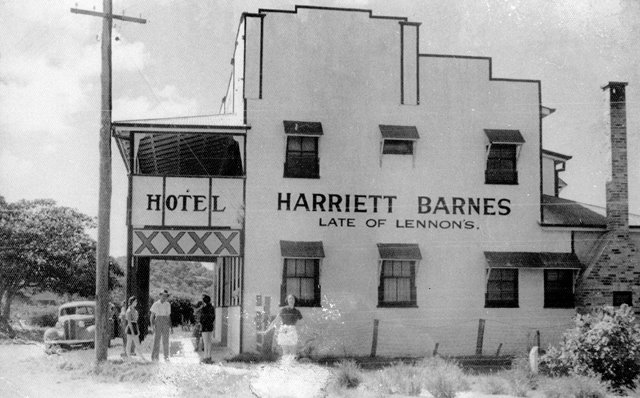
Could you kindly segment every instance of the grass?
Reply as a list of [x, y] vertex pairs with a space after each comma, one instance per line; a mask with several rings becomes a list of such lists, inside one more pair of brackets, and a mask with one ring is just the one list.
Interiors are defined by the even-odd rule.
[[549, 378], [544, 380], [540, 385], [540, 389], [547, 398], [606, 398], [609, 394], [608, 389], [608, 385], [593, 377], [579, 376], [569, 376], [571, 377]]

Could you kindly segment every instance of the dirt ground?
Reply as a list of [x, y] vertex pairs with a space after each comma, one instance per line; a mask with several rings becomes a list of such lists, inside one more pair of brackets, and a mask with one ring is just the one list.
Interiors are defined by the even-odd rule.
[[[170, 361], [149, 362], [137, 357], [126, 360], [121, 359], [123, 348], [119, 341], [109, 349], [108, 362], [96, 368], [94, 351], [90, 349], [71, 350], [47, 355], [43, 344], [30, 342], [18, 344], [9, 340], [0, 340], [0, 398], [48, 397], [137, 398], [187, 397], [191, 398], [210, 397], [310, 398], [319, 397], [379, 397], [386, 396], [373, 391], [360, 389], [349, 391], [347, 395], [332, 393], [330, 386], [331, 374], [329, 368], [309, 363], [296, 363], [289, 365], [275, 363], [248, 365], [223, 362], [229, 353], [219, 348], [214, 354], [214, 364], [209, 365], [201, 364], [199, 354], [194, 351], [191, 339], [187, 336], [172, 335]], [[468, 391], [458, 393], [456, 398], [514, 398], [506, 395], [489, 395]], [[143, 342], [143, 355], [149, 360], [151, 339]], [[426, 391], [419, 396], [431, 397]]]
[[[110, 397], [206, 397], [226, 396], [235, 397], [318, 397], [327, 395], [323, 392], [329, 377], [329, 370], [320, 366], [309, 364], [296, 364], [292, 366], [283, 366], [279, 364], [245, 365], [226, 364], [219, 362], [209, 365], [199, 364], [200, 357], [193, 349], [191, 339], [187, 337], [172, 338], [170, 361], [144, 362], [140, 357], [124, 361], [121, 357], [123, 350], [121, 343], [109, 349], [107, 364], [97, 368], [94, 364], [95, 352], [90, 349], [69, 350], [55, 354], [47, 354], [43, 345], [38, 343], [15, 344], [6, 341], [0, 344], [0, 396], [5, 398], [20, 397], [89, 397], [93, 398]], [[143, 353], [148, 361], [150, 354], [150, 340], [143, 344]], [[228, 353], [219, 349], [213, 357], [220, 362]]]

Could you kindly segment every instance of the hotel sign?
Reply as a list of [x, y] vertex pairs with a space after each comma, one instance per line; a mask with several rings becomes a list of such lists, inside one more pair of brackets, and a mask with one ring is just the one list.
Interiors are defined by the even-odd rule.
[[138, 229], [133, 229], [133, 256], [167, 256], [196, 257], [210, 256], [214, 257], [221, 256], [240, 256], [240, 231], [236, 230], [192, 230], [188, 229], [180, 230]]
[[150, 176], [133, 176], [132, 189], [131, 223], [134, 227], [151, 226], [219, 227], [242, 228], [243, 179], [234, 178], [197, 178]]

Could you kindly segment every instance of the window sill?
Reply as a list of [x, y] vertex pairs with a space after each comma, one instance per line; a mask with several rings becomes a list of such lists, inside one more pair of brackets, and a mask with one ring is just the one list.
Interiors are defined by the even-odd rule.
[[417, 304], [380, 304], [380, 302], [377, 306], [377, 308], [419, 308]]
[[546, 305], [542, 308], [547, 309], [574, 309], [576, 308], [575, 305], [570, 305], [562, 306], [562, 305], [546, 306]]
[[302, 179], [320, 179], [320, 177], [319, 175], [315, 176], [296, 176], [284, 175], [283, 178], [287, 178]]
[[517, 304], [499, 304], [495, 303], [497, 304], [485, 304], [484, 308], [519, 308], [519, 305]]
[[518, 182], [516, 181], [485, 181], [485, 185], [518, 185]]

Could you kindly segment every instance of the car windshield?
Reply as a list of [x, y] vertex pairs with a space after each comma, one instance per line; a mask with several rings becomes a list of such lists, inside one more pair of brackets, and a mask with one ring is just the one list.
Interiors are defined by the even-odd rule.
[[61, 315], [72, 315], [76, 314], [81, 315], [93, 315], [94, 313], [94, 307], [90, 306], [80, 306], [76, 307], [70, 307], [62, 308], [60, 314]]

